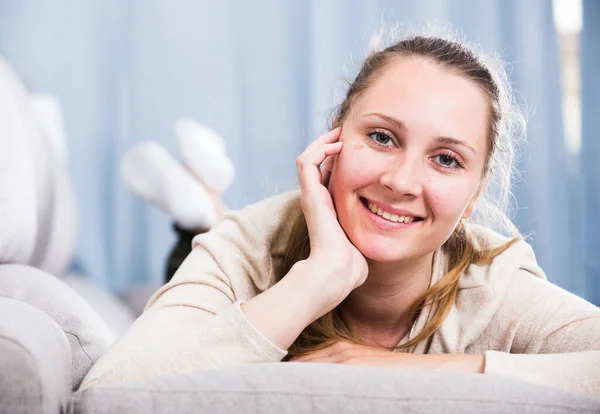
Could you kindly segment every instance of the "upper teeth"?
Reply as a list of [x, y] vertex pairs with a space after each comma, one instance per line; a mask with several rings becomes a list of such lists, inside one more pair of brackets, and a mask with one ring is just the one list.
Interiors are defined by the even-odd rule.
[[372, 212], [390, 221], [395, 222], [401, 222], [408, 223], [413, 221], [415, 217], [409, 216], [402, 216], [385, 211], [379, 207], [370, 202], [369, 201], [368, 207]]

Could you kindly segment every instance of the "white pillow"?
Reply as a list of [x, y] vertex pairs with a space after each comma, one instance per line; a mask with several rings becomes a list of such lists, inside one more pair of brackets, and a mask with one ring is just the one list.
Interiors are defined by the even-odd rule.
[[20, 83], [7, 63], [0, 56], [0, 230], [0, 263], [27, 263], [31, 260], [36, 244], [38, 225], [37, 194], [34, 158], [30, 150], [28, 135], [30, 131], [26, 114], [27, 103]]
[[[52, 216], [46, 224], [48, 233], [45, 243], [45, 250], [41, 257], [41, 261], [36, 266], [58, 277], [61, 277], [67, 274], [75, 254], [77, 239], [77, 230], [78, 214], [76, 200], [71, 181], [65, 166], [60, 161], [56, 160], [53, 171], [54, 181], [54, 192], [53, 199]], [[43, 241], [38, 239], [38, 243]]]

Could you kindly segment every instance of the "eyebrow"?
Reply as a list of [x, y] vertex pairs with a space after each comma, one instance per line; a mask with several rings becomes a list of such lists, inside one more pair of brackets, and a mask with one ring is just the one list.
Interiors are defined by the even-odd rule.
[[[400, 120], [396, 118], [392, 117], [379, 113], [371, 113], [364, 115], [366, 117], [375, 116], [384, 120], [395, 126], [398, 129], [402, 131], [406, 131], [407, 129], [405, 124]], [[475, 154], [476, 154], [475, 149], [470, 146], [465, 142], [454, 138], [443, 136], [439, 136], [434, 139], [441, 144], [449, 144], [460, 145], [465, 147]]]

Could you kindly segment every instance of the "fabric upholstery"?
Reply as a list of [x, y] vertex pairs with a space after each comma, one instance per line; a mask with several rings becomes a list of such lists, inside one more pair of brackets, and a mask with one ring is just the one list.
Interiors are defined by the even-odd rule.
[[92, 387], [75, 393], [71, 398], [67, 410], [69, 414], [126, 412], [131, 413], [208, 413], [212, 414], [247, 413], [275, 414], [296, 413], [443, 413], [447, 414], [479, 412], [492, 413], [591, 413], [600, 411], [600, 399], [582, 397], [549, 388], [492, 376], [435, 372], [416, 372], [374, 367], [304, 363], [267, 363], [242, 365], [234, 368], [208, 370], [151, 378], [107, 386]]
[[138, 284], [133, 286], [121, 294], [121, 298], [132, 310], [136, 318], [142, 314], [151, 296], [164, 284], [155, 282], [145, 282], [147, 283]]
[[60, 278], [67, 273], [74, 256], [76, 244], [78, 216], [76, 200], [68, 170], [68, 145], [63, 125], [62, 112], [59, 101], [53, 96], [29, 94], [28, 101], [32, 116], [31, 122], [35, 124], [39, 133], [43, 139], [43, 143], [46, 149], [44, 154], [51, 171], [50, 177], [52, 192], [52, 204], [47, 217], [47, 221], [41, 224], [45, 233], [45, 237], [38, 237], [38, 243], [41, 251], [36, 266]]
[[74, 290], [58, 279], [41, 270], [24, 265], [14, 264], [0, 265], [0, 297], [12, 298], [29, 304], [48, 314], [60, 327], [66, 335], [70, 345], [72, 358], [71, 369], [72, 388], [76, 390], [81, 381], [92, 365], [106, 350], [114, 341], [115, 337], [106, 324], [101, 318]]
[[[26, 151], [22, 158], [14, 158], [10, 163], [21, 162], [23, 158], [30, 164], [33, 171], [35, 198], [35, 219], [37, 223], [35, 242], [31, 256], [25, 263], [39, 267], [43, 260], [50, 233], [53, 214], [54, 197], [54, 156], [49, 143], [40, 133], [32, 111], [26, 91], [16, 75], [6, 61], [0, 59], [0, 76], [7, 87], [3, 92], [10, 96], [8, 104], [12, 108], [7, 110], [16, 112], [17, 120], [20, 121], [19, 137], [25, 145]], [[2, 196], [13, 195], [9, 192], [1, 192]], [[3, 120], [10, 115], [2, 113]], [[20, 210], [16, 210], [17, 216]], [[10, 154], [14, 156], [19, 154]]]
[[75, 199], [64, 158], [56, 149], [57, 144], [52, 142], [51, 131], [43, 126], [50, 121], [41, 118], [39, 106], [31, 99], [18, 78], [7, 62], [0, 57], [0, 135], [1, 139], [0, 166], [0, 228], [4, 229], [0, 237], [0, 263], [18, 263], [29, 264], [57, 275], [65, 274], [73, 258], [75, 246], [77, 217]]
[[60, 278], [67, 273], [74, 257], [76, 247], [78, 214], [75, 196], [71, 181], [66, 168], [55, 156], [52, 161], [54, 164], [52, 172], [54, 180], [54, 187], [52, 215], [45, 224], [48, 235], [44, 241], [38, 239], [38, 243], [45, 243], [44, 253], [40, 255], [40, 262], [36, 266]]
[[24, 413], [56, 414], [66, 402], [71, 390], [70, 370], [71, 358], [68, 340], [58, 324], [42, 311], [23, 302], [12, 299], [0, 298], [0, 370], [0, 414], [19, 414]]
[[135, 320], [135, 316], [132, 310], [119, 298], [92, 283], [92, 282], [80, 275], [74, 274], [70, 274], [60, 279], [66, 284], [78, 293], [98, 314], [104, 320], [111, 331], [118, 337], [123, 335]]
[[27, 136], [29, 130], [28, 123], [24, 114], [26, 104], [22, 93], [18, 93], [20, 86], [19, 82], [14, 73], [0, 55], [0, 137], [1, 141], [0, 162], [0, 229], [0, 263], [15, 262], [27, 264], [32, 257], [36, 243], [38, 220], [34, 162], [29, 146]]

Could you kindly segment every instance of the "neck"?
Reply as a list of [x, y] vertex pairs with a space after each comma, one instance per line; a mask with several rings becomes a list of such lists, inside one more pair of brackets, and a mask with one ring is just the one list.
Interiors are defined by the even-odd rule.
[[369, 267], [369, 274], [364, 284], [353, 290], [347, 298], [341, 303], [341, 308], [346, 318], [353, 327], [368, 343], [370, 338], [381, 338], [375, 342], [385, 341], [395, 346], [410, 329], [417, 315], [411, 315], [409, 311], [415, 300], [423, 294], [429, 287], [432, 275], [433, 252], [423, 257], [415, 260], [398, 263], [384, 263], [367, 260]]

